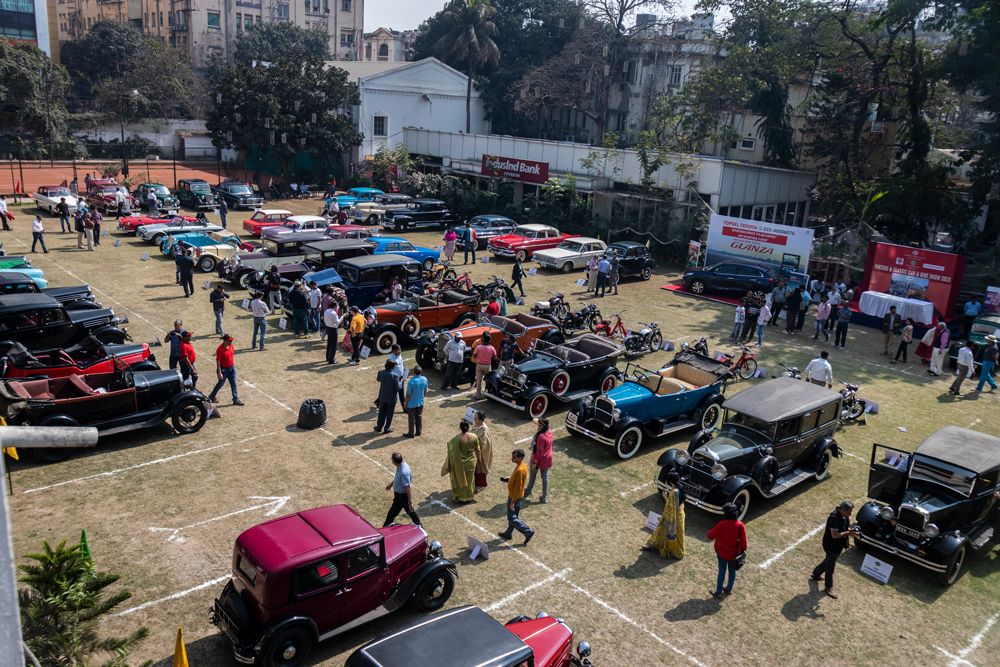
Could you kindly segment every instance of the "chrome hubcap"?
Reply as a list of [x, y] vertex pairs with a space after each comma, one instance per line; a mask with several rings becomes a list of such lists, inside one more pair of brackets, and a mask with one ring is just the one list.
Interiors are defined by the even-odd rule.
[[297, 652], [296, 647], [292, 644], [287, 644], [282, 653], [282, 658], [285, 660], [290, 660], [294, 658]]

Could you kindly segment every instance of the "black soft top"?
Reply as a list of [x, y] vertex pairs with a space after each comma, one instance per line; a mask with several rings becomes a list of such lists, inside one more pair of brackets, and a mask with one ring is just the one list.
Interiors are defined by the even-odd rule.
[[532, 659], [532, 650], [525, 643], [478, 607], [468, 605], [421, 617], [390, 635], [373, 641], [354, 652], [347, 660], [346, 667], [500, 667], [517, 664]]
[[25, 293], [23, 294], [13, 294], [0, 297], [0, 312], [17, 312], [42, 308], [61, 308], [60, 303], [55, 299], [45, 294], [33, 293]]
[[947, 426], [933, 433], [920, 444], [915, 453], [941, 460], [977, 473], [984, 473], [1000, 466], [1000, 438], [980, 432], [955, 426]]
[[321, 253], [350, 249], [366, 247], [371, 247], [373, 244], [365, 239], [330, 239], [321, 241], [312, 241], [302, 245], [303, 250], [310, 250]]
[[0, 273], [0, 285], [9, 285], [30, 283], [34, 284], [31, 278], [25, 274], [19, 272], [9, 271], [4, 273]]
[[401, 265], [417, 265], [421, 264], [417, 260], [401, 255], [389, 253], [383, 253], [381, 254], [369, 255], [356, 257], [343, 260], [340, 264], [358, 269], [377, 268]]
[[821, 408], [840, 399], [839, 393], [811, 383], [786, 377], [781, 377], [770, 380], [742, 391], [726, 401], [723, 407], [765, 422], [770, 423], [797, 416], [811, 410]]
[[730, 371], [730, 368], [724, 364], [710, 357], [698, 353], [691, 350], [686, 350], [677, 353], [672, 361], [668, 366], [680, 363], [683, 363], [714, 374], [719, 377]]

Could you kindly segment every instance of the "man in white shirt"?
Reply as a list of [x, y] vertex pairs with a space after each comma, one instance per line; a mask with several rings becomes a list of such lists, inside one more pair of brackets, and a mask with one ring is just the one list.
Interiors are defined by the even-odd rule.
[[451, 389], [459, 389], [458, 384], [465, 358], [465, 353], [468, 347], [462, 339], [460, 334], [456, 333], [451, 340], [449, 340], [444, 349], [447, 359], [447, 363], [442, 390]]
[[272, 309], [262, 300], [262, 293], [254, 293], [250, 306], [253, 317], [253, 332], [251, 345], [251, 349], [257, 346], [258, 332], [260, 337], [259, 342], [259, 350], [264, 351], [266, 328], [266, 316], [272, 313]]
[[33, 240], [31, 248], [31, 253], [36, 253], [36, 245], [40, 242], [45, 254], [49, 252], [45, 244], [44, 237], [44, 227], [40, 216], [36, 215], [32, 223], [32, 234]]
[[2, 222], [2, 226], [3, 230], [8, 231], [12, 231], [8, 223], [8, 212], [7, 203], [4, 195], [0, 193], [0, 222]]
[[336, 363], [336, 347], [338, 340], [338, 328], [341, 322], [341, 317], [333, 301], [330, 304], [323, 313], [323, 324], [326, 335], [326, 360], [328, 364], [332, 364]]
[[812, 360], [808, 365], [804, 371], [806, 379], [817, 385], [832, 388], [833, 379], [832, 374], [832, 367], [828, 360], [829, 355], [827, 351], [822, 351], [820, 357]]
[[321, 321], [323, 313], [321, 306], [322, 296], [322, 292], [315, 281], [310, 281], [307, 295], [309, 308], [308, 319], [308, 327], [311, 332], [315, 332], [319, 331], [322, 325]]
[[836, 322], [839, 309], [840, 308], [842, 299], [841, 292], [835, 289], [829, 291], [829, 303], [831, 307], [831, 312], [827, 322], [827, 330], [833, 330]]
[[957, 376], [950, 386], [948, 392], [957, 396], [960, 395], [960, 387], [969, 374], [970, 369], [974, 368], [974, 358], [972, 349], [973, 343], [968, 339], [960, 349], [957, 356]]

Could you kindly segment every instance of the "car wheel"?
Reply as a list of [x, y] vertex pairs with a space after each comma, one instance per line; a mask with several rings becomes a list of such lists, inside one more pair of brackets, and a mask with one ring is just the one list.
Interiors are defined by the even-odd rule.
[[441, 608], [449, 598], [454, 588], [454, 575], [446, 569], [440, 569], [434, 574], [427, 577], [419, 583], [414, 593], [413, 601], [414, 605], [419, 611], [430, 612]]
[[650, 280], [653, 272], [650, 267], [644, 267], [640, 275], [642, 280], [646, 281]]
[[621, 432], [615, 440], [615, 452], [619, 459], [624, 460], [632, 458], [639, 450], [641, 446], [643, 438], [643, 433], [641, 429], [638, 425], [633, 425]]
[[261, 654], [261, 667], [298, 667], [304, 664], [312, 648], [313, 642], [312, 636], [304, 627], [297, 626], [281, 630], [271, 637], [262, 649]]
[[515, 256], [518, 261], [523, 263], [527, 260], [528, 256], [526, 251], [521, 250], [516, 252]]
[[181, 434], [188, 434], [197, 432], [203, 426], [207, 419], [208, 415], [208, 411], [204, 401], [196, 398], [188, 398], [175, 405], [171, 412], [171, 420], [174, 430]]
[[940, 581], [944, 586], [949, 586], [955, 583], [961, 574], [967, 554], [967, 547], [963, 543], [955, 552], [948, 561], [945, 571], [939, 574]]
[[425, 371], [430, 368], [434, 368], [435, 356], [435, 350], [433, 346], [425, 346], [420, 348], [416, 352], [416, 359], [418, 363], [422, 368]]
[[736, 494], [730, 502], [736, 506], [738, 515], [736, 520], [743, 521], [751, 505], [751, 496], [750, 489], [745, 487]]
[[689, 288], [691, 292], [699, 295], [704, 293], [706, 289], [705, 283], [701, 280], [696, 280], [691, 282]]
[[712, 402], [700, 410], [700, 414], [697, 420], [701, 429], [705, 430], [714, 428], [720, 418], [722, 411], [720, 406], [717, 402]]
[[755, 359], [747, 359], [741, 367], [739, 371], [739, 376], [744, 380], [748, 380], [753, 377], [757, 373], [758, 365]]
[[555, 396], [563, 396], [568, 390], [570, 386], [570, 375], [564, 370], [560, 370], [553, 375], [550, 381], [550, 389]]
[[[53, 448], [33, 448], [29, 450], [34, 458], [39, 461], [45, 463], [57, 463], [71, 458], [76, 452], [76, 448]], [[65, 416], [62, 417], [52, 416], [42, 421], [38, 426], [47, 426], [70, 427], [78, 425], [75, 419]]]
[[571, 262], [565, 262], [560, 268], [561, 272], [567, 274], [571, 272], [574, 268], [573, 263]]
[[423, 263], [423, 271], [432, 271], [435, 263], [433, 259], [427, 258]]
[[205, 256], [200, 259], [198, 263], [199, 269], [203, 272], [208, 273], [212, 272], [215, 268], [216, 263], [214, 258], [209, 256]]
[[157, 245], [157, 246], [161, 245], [162, 241], [166, 235], [162, 234], [155, 234], [151, 237], [150, 241], [153, 245]]
[[814, 477], [816, 481], [821, 481], [827, 478], [829, 474], [829, 471], [833, 456], [832, 448], [828, 448], [823, 451], [817, 463]]
[[370, 214], [366, 220], [366, 224], [369, 225], [376, 225], [378, 222], [378, 215], [374, 214]]
[[238, 276], [236, 280], [237, 284], [244, 289], [249, 289], [251, 277], [253, 276], [253, 272], [247, 271]]
[[398, 338], [395, 332], [390, 329], [378, 333], [375, 338], [375, 350], [380, 354], [386, 355], [390, 353], [393, 345], [397, 344]]
[[544, 416], [548, 408], [549, 402], [548, 395], [541, 393], [533, 397], [530, 401], [528, 407], [528, 414], [533, 420]]
[[455, 270], [451, 268], [449, 268], [444, 271], [443, 275], [443, 279], [447, 281], [455, 281], [457, 278], [457, 274]]
[[101, 342], [107, 345], [118, 345], [125, 344], [127, 340], [125, 334], [119, 331], [107, 331], [101, 333], [96, 336]]
[[617, 386], [619, 381], [618, 376], [613, 371], [606, 374], [601, 383], [601, 394], [606, 393]]
[[553, 345], [560, 345], [566, 341], [562, 333], [558, 330], [551, 330], [541, 337], [546, 342]]

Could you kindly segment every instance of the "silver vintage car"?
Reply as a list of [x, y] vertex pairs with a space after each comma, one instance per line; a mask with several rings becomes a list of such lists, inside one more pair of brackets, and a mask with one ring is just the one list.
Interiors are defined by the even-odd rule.
[[568, 273], [576, 269], [585, 268], [591, 257], [599, 257], [605, 254], [607, 247], [604, 241], [587, 237], [575, 237], [561, 242], [558, 247], [547, 250], [538, 251], [533, 254], [533, 258], [537, 261], [542, 268], [557, 270]]

